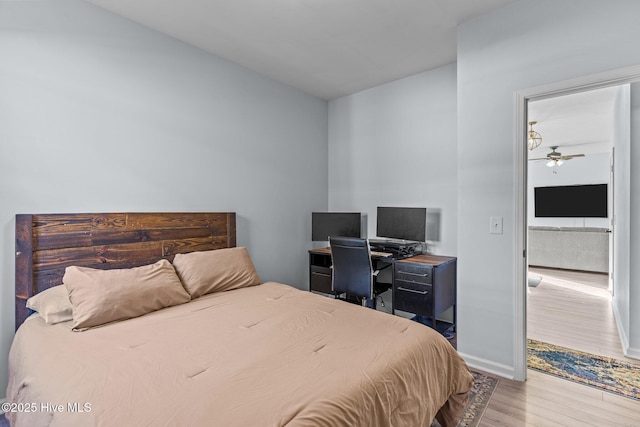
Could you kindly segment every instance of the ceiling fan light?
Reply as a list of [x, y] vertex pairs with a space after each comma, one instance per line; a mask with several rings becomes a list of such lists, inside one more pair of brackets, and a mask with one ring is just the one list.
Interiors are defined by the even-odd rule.
[[554, 160], [549, 160], [546, 164], [547, 167], [552, 167], [556, 164]]
[[559, 159], [555, 161], [556, 165], [559, 166], [563, 164], [564, 162], [560, 159]]

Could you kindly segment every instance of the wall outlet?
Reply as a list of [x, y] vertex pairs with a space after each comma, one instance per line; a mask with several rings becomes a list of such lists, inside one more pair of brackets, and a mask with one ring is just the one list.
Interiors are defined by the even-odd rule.
[[503, 217], [490, 217], [490, 233], [493, 234], [503, 234]]

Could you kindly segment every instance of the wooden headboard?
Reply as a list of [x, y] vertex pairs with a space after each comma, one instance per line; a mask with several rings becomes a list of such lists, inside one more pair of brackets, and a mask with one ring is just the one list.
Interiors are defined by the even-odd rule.
[[104, 269], [127, 268], [154, 263], [163, 258], [172, 261], [175, 254], [232, 247], [236, 246], [236, 232], [235, 213], [224, 212], [220, 213], [96, 213], [74, 214], [16, 214], [16, 253], [15, 310], [16, 330], [31, 313], [26, 307], [26, 299], [48, 288], [61, 284], [66, 267], [73, 265]]

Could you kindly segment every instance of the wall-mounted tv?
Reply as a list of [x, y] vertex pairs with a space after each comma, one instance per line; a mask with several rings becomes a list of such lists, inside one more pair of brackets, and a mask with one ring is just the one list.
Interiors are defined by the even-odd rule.
[[350, 237], [361, 238], [361, 213], [341, 212], [312, 212], [312, 241], [329, 241], [329, 236], [338, 237]]
[[591, 184], [589, 185], [580, 185], [537, 187], [534, 188], [535, 217], [571, 217], [594, 218], [606, 218], [608, 215], [608, 184]]

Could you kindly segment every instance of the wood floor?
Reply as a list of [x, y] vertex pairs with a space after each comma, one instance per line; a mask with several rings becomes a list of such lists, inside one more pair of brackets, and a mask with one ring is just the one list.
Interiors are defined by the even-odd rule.
[[[532, 289], [528, 297], [527, 325], [529, 338], [583, 351], [615, 358], [640, 365], [640, 361], [623, 356], [607, 290], [607, 279], [606, 275], [531, 268], [530, 274], [543, 277], [539, 287]], [[640, 427], [640, 401], [630, 399], [534, 371], [528, 370], [526, 383], [501, 379], [478, 427], [499, 426], [511, 427], [522, 426], [629, 426]]]
[[538, 287], [530, 288], [527, 307], [527, 334], [529, 338], [594, 354], [610, 357], [640, 365], [640, 360], [628, 358], [624, 356], [611, 305], [610, 294], [607, 289], [608, 279], [606, 274], [591, 273], [538, 268], [530, 268], [529, 277], [542, 277], [542, 281]]

